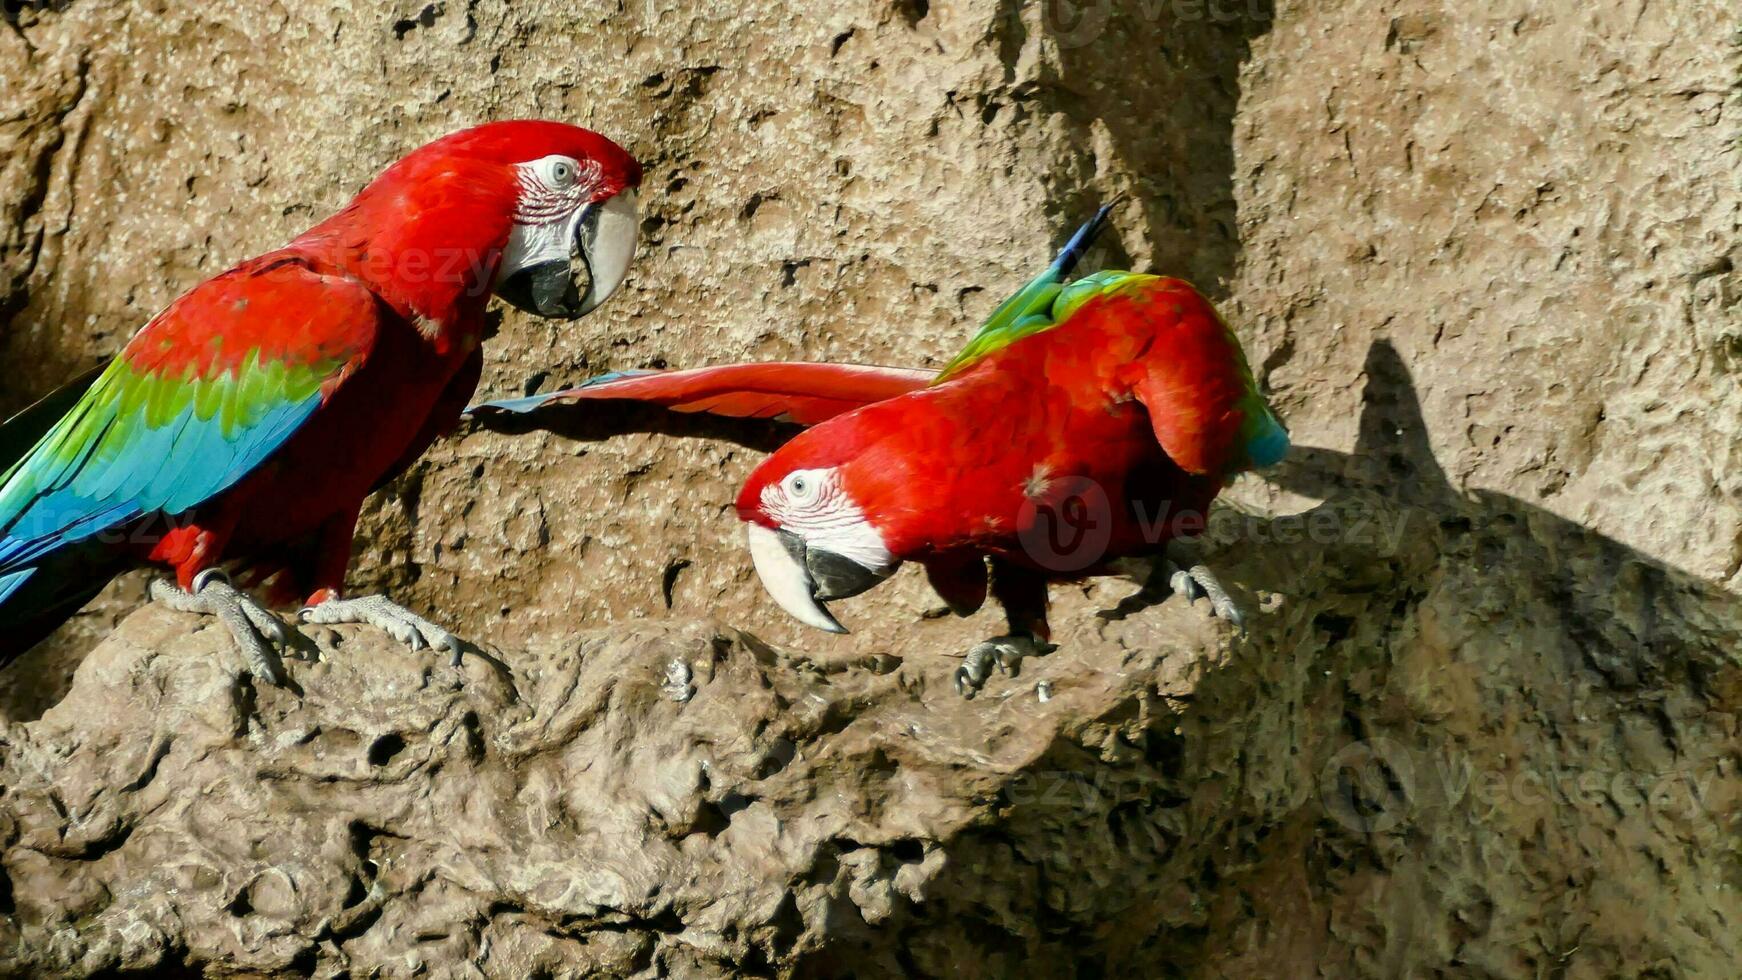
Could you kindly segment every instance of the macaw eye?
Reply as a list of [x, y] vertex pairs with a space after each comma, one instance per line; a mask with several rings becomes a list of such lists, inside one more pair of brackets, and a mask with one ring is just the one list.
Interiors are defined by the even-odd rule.
[[787, 478], [786, 485], [789, 496], [798, 501], [807, 501], [814, 495], [817, 481], [802, 471], [793, 473]]
[[574, 163], [565, 159], [559, 159], [551, 162], [548, 171], [550, 181], [556, 188], [566, 188], [572, 185], [576, 175], [577, 169]]

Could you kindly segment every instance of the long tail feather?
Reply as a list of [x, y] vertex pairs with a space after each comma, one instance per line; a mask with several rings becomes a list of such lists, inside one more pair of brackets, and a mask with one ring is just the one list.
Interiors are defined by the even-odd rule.
[[484, 403], [469, 410], [470, 414], [529, 413], [550, 404], [591, 400], [619, 400], [657, 404], [677, 412], [700, 413], [742, 418], [769, 418], [810, 426], [848, 411], [922, 388], [932, 379], [926, 370], [806, 362], [773, 362], [761, 364], [739, 364], [670, 371], [618, 372], [593, 378], [576, 387], [554, 393]]
[[0, 667], [5, 666], [50, 634], [100, 592], [107, 583], [126, 568], [126, 562], [111, 551], [94, 542], [84, 542], [46, 557], [39, 564], [0, 575]]
[[1051, 324], [1050, 308], [1079, 261], [1106, 227], [1109, 214], [1120, 199], [1116, 198], [1098, 209], [1094, 216], [1077, 230], [1046, 269], [997, 307], [962, 351], [937, 374], [932, 384], [942, 383], [978, 361], [986, 355]]
[[1122, 200], [1117, 197], [1100, 207], [1092, 218], [1078, 229], [1058, 254], [1049, 269], [1049, 273], [1055, 282], [1062, 282], [1069, 277], [1076, 265], [1105, 228], [1110, 212]]

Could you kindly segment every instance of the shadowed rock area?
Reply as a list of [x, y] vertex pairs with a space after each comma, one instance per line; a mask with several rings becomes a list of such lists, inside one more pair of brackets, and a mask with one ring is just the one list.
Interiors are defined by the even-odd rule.
[[[962, 650], [1003, 628], [995, 612], [949, 618], [915, 569], [836, 609], [854, 634], [828, 638], [785, 621], [756, 587], [730, 506], [738, 484], [780, 435], [756, 426], [601, 410], [510, 432], [467, 425], [371, 502], [357, 545], [356, 590], [384, 589], [485, 646], [458, 671], [365, 629], [304, 629], [319, 658], [291, 662], [292, 688], [255, 688], [215, 623], [142, 605], [142, 578], [125, 578], [0, 681], [0, 976], [587, 976], [1723, 977], [1742, 955], [1742, 395], [1736, 373], [1742, 342], [1742, 49], [1720, 4], [1388, 2], [667, 4], [449, 3], [211, 9], [75, 2], [0, 8], [0, 412], [12, 411], [101, 360], [180, 291], [325, 216], [390, 161], [433, 136], [491, 117], [558, 116], [616, 136], [646, 163], [644, 247], [625, 293], [575, 325], [501, 315], [480, 394], [545, 391], [603, 370], [785, 357], [938, 366], [1098, 202], [1127, 194], [1090, 263], [1187, 275], [1218, 300], [1298, 444], [1281, 468], [1234, 484], [1201, 549], [1250, 610], [1246, 634], [1118, 580], [1054, 587], [1058, 650], [963, 702], [949, 684]], [[673, 660], [689, 666], [690, 700], [663, 691]]]

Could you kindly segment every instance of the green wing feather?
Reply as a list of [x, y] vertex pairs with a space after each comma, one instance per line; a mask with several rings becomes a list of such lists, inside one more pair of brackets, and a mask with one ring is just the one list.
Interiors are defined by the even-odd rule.
[[[210, 281], [186, 296], [136, 337], [32, 448], [0, 474], [0, 601], [42, 557], [148, 513], [181, 513], [225, 491], [269, 458], [321, 406], [324, 386], [339, 379], [372, 337], [378, 302], [362, 285], [304, 273], [267, 279], [235, 274]], [[210, 324], [249, 308], [249, 320], [239, 320], [227, 331], [229, 340], [253, 339], [248, 330], [266, 325], [319, 340], [331, 334], [347, 342], [308, 345], [323, 353], [300, 359], [263, 355], [257, 342], [225, 364], [201, 366], [188, 355], [188, 341], [170, 342], [187, 323]], [[250, 288], [259, 301], [252, 306], [232, 302], [227, 287]]]
[[933, 380], [934, 386], [958, 375], [991, 354], [1029, 336], [1049, 330], [1064, 322], [1079, 308], [1091, 298], [1116, 292], [1130, 285], [1153, 280], [1158, 277], [1128, 272], [1107, 270], [1091, 274], [1066, 284], [1045, 281], [1045, 276], [1036, 279], [1000, 306], [964, 348]]
[[[1106, 275], [1129, 277], [1130, 273], [1099, 273], [1065, 284], [1070, 272], [1104, 227], [1115, 201], [1104, 206], [1074, 234], [1046, 270], [997, 307], [973, 338], [939, 373], [931, 384], [939, 384], [959, 374], [988, 355], [1025, 337], [1055, 327], [1095, 291], [1084, 283], [1107, 285]], [[1062, 298], [1067, 300], [1068, 308], [1061, 312], [1057, 302]]]
[[225, 373], [209, 378], [170, 377], [136, 369], [118, 358], [61, 421], [0, 479], [0, 573], [29, 563], [42, 554], [152, 511], [180, 512], [230, 487], [269, 454], [319, 406], [321, 383], [338, 365], [253, 365], [238, 374]]

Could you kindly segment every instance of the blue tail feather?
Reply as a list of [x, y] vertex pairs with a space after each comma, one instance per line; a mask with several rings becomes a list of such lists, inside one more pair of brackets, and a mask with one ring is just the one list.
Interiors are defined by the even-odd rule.
[[1120, 201], [1116, 198], [1099, 208], [1094, 216], [1082, 225], [1057, 255], [1049, 270], [1053, 281], [1062, 282], [1068, 277], [1078, 262], [1104, 229], [1111, 211]]
[[28, 568], [0, 575], [0, 605], [4, 604], [10, 596], [26, 583], [36, 572], [36, 568]]
[[[529, 413], [541, 407], [552, 399], [575, 389], [567, 389], [562, 391], [510, 399], [505, 399], [486, 402], [467, 409], [467, 414], [471, 414], [483, 409], [520, 414]], [[614, 381], [660, 373], [652, 370], [630, 370], [605, 373], [584, 381], [575, 388], [587, 388], [607, 384]]]

